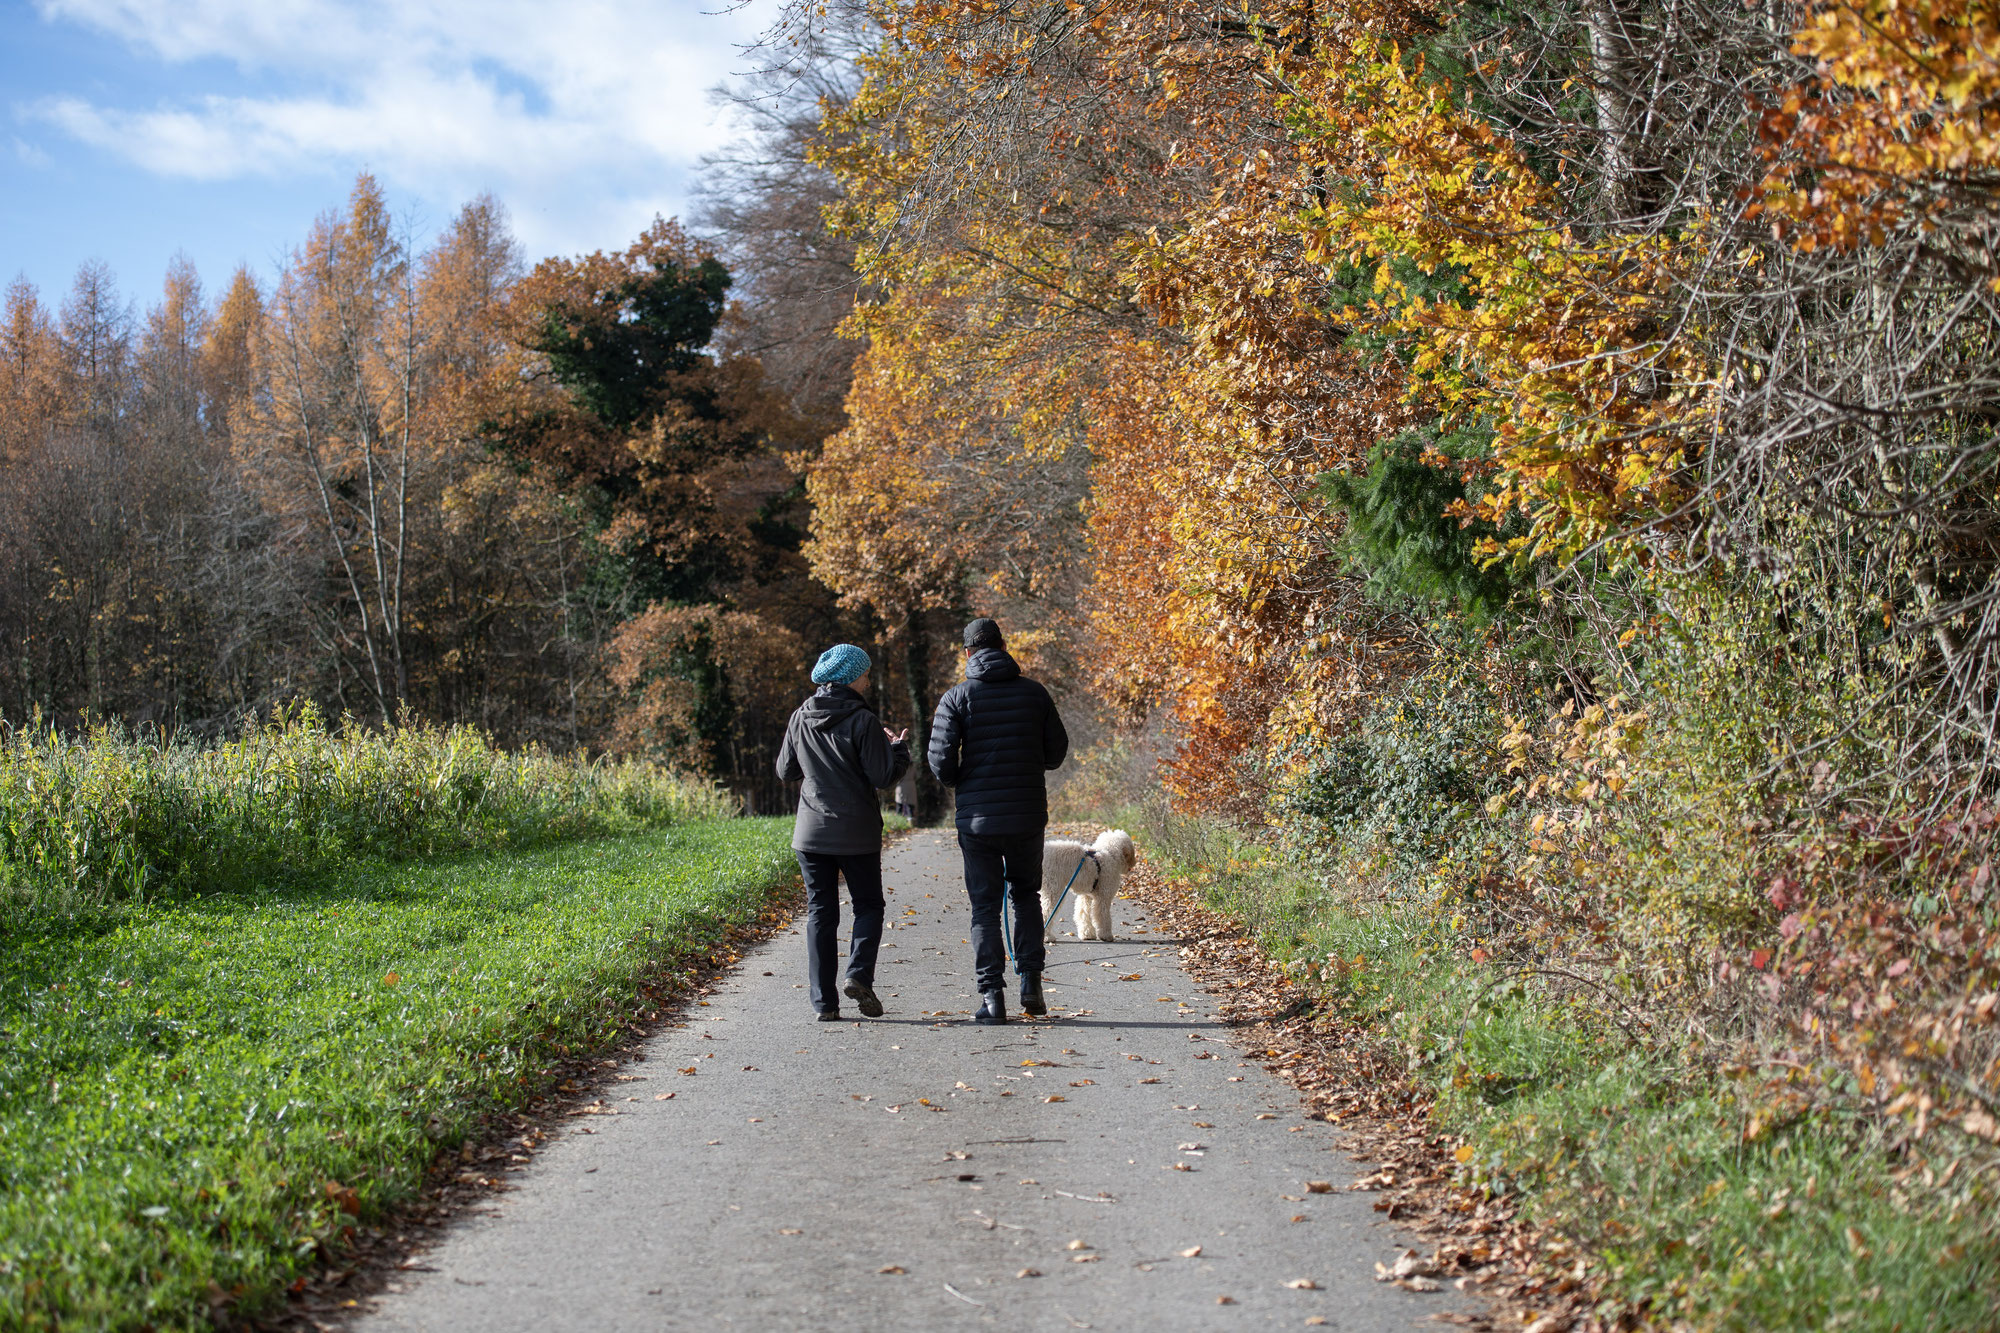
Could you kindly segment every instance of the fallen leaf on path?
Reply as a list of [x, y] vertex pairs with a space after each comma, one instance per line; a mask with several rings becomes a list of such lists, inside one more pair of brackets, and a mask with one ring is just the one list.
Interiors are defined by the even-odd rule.
[[1284, 1284], [1288, 1289], [1299, 1290], [1319, 1290], [1316, 1282], [1308, 1277], [1289, 1281]]
[[1206, 1145], [1200, 1142], [1186, 1142], [1177, 1145], [1177, 1150], [1184, 1152], [1201, 1151], [1205, 1150]]
[[[1391, 1266], [1376, 1263], [1376, 1280], [1382, 1282], [1394, 1282], [1403, 1286], [1413, 1280], [1426, 1280], [1437, 1271], [1433, 1262], [1423, 1259], [1415, 1250], [1405, 1250]], [[1436, 1290], [1434, 1282], [1429, 1288], [1417, 1287], [1411, 1289], [1419, 1290]]]
[[1203, 1253], [1203, 1246], [1196, 1245], [1180, 1251], [1179, 1256], [1183, 1258], [1193, 1258], [1197, 1257]]
[[692, 1075], [697, 1074], [698, 1066], [691, 1066], [689, 1067], [681, 1068], [678, 1072], [684, 1075]]
[[1191, 1122], [1193, 1127], [1206, 1129], [1214, 1127], [1210, 1122]]
[[905, 1275], [907, 1270], [898, 1265], [885, 1265], [876, 1270], [878, 1274], [899, 1275]]
[[778, 1234], [785, 1235], [799, 1235], [803, 1234], [802, 1229], [798, 1228], [781, 1228]]
[[1315, 1194], [1324, 1194], [1333, 1192], [1332, 1182], [1321, 1180], [1310, 1180], [1306, 1182], [1307, 1192]]
[[1087, 1263], [1096, 1262], [1100, 1259], [1100, 1255], [1094, 1254], [1083, 1254], [1072, 1256], [1071, 1263]]
[[1079, 1087], [1094, 1086], [1094, 1081], [1087, 1079], [1069, 1082], [1069, 1086], [1074, 1087]]
[[1328, 1324], [1328, 1320], [1323, 1316], [1319, 1316], [1315, 1315], [1308, 1318], [1304, 1321], [1307, 1326], [1324, 1326]]
[[1066, 1101], [1065, 1097], [1061, 1095], [1050, 1095], [1042, 1099], [1047, 1103], [1058, 1103]]
[[1017, 1278], [1034, 1278], [1042, 1276], [1041, 1271], [1031, 1267], [1018, 1270]]
[[944, 1160], [953, 1160], [960, 1161], [969, 1160], [969, 1154], [963, 1151], [957, 1150], [948, 1150], [945, 1154]]
[[1273, 1113], [1259, 1113], [1255, 1118], [1259, 1120], [1273, 1120], [1278, 1117]]
[[677, 1095], [671, 1091], [666, 1093], [656, 1094], [653, 1100], [667, 1100], [672, 1099]]
[[1178, 1161], [1172, 1164], [1171, 1169], [1183, 1172], [1192, 1172], [1194, 1168], [1188, 1163]]
[[1225, 1295], [1219, 1295], [1214, 1302], [1218, 1305], [1232, 1305], [1237, 1303], [1232, 1297]]
[[1289, 1220], [1293, 1223], [1301, 1223], [1308, 1220], [1307, 1215], [1293, 1215]]
[[1140, 1085], [1154, 1084], [1158, 1084], [1161, 1080], [1157, 1077], [1148, 1077], [1137, 1081]]

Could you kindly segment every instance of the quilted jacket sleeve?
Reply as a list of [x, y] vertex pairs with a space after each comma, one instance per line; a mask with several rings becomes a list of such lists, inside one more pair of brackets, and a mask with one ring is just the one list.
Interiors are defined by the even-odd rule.
[[1042, 746], [1044, 767], [1048, 770], [1055, 770], [1065, 761], [1069, 743], [1067, 733], [1054, 701], [1045, 694], [1046, 708], [1043, 720]]
[[951, 789], [958, 783], [963, 735], [963, 687], [954, 687], [941, 699], [935, 714], [930, 734], [927, 758], [930, 769], [941, 784]]

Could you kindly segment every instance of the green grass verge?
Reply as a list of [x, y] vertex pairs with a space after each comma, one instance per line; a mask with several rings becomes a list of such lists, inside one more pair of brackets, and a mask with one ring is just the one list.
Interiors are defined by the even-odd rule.
[[613, 1040], [644, 972], [709, 950], [730, 923], [750, 921], [792, 870], [789, 818], [692, 822], [654, 833], [439, 864], [366, 865], [330, 876], [318, 887], [227, 894], [80, 916], [7, 940], [0, 967], [0, 1325], [9, 1328], [167, 1328], [205, 1325], [216, 1290], [246, 1309], [269, 1303], [347, 1223], [340, 1191], [354, 1190], [363, 1220], [412, 1195], [436, 1152], [462, 1140], [484, 1112], [519, 1103], [547, 1084], [551, 1060]]
[[[1636, 1045], [1611, 1016], [1616, 1002], [1558, 1001], [1545, 990], [1445, 948], [1439, 924], [1415, 907], [1356, 910], [1323, 894], [1312, 882], [1217, 826], [1127, 810], [1124, 826], [1145, 829], [1149, 856], [1217, 908], [1243, 920], [1265, 949], [1336, 1009], [1372, 1026], [1399, 1045], [1414, 1077], [1436, 1093], [1439, 1127], [1466, 1137], [1475, 1154], [1466, 1169], [1471, 1181], [1518, 1197], [1527, 1216], [1583, 1242], [1598, 1258], [1617, 1301], [1643, 1301], [1655, 1319], [1707, 1329], [1978, 1330], [2000, 1327], [2000, 1229], [1969, 1188], [1902, 1189], [1892, 1160], [1868, 1122], [1824, 1111], [1788, 1118], [1768, 1094], [1674, 1053]], [[1328, 975], [1328, 954], [1348, 964]]]

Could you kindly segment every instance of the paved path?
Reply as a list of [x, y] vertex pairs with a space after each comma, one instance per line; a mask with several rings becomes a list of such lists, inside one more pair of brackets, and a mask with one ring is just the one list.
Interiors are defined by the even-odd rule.
[[[467, 1218], [358, 1325], [366, 1332], [587, 1329], [927, 1330], [952, 1328], [1162, 1330], [1300, 1327], [1317, 1315], [1336, 1330], [1410, 1329], [1436, 1311], [1467, 1308], [1455, 1292], [1420, 1296], [1372, 1281], [1376, 1261], [1391, 1262], [1404, 1238], [1371, 1209], [1373, 1195], [1344, 1191], [1356, 1173], [1331, 1126], [1303, 1119], [1294, 1092], [1240, 1053], [1178, 963], [1176, 942], [1149, 934], [1135, 903], [1118, 903], [1119, 943], [1057, 943], [1047, 977], [1052, 1021], [990, 1029], [972, 1025], [969, 932], [955, 842], [922, 833], [885, 854], [891, 920], [877, 982], [889, 1011], [884, 1020], [816, 1024], [804, 994], [804, 941], [795, 929], [751, 953], [686, 1025], [660, 1033], [605, 1100], [624, 1114], [587, 1118], [547, 1145], [485, 1215]], [[1309, 1194], [1307, 1180], [1333, 1181], [1336, 1193]]]

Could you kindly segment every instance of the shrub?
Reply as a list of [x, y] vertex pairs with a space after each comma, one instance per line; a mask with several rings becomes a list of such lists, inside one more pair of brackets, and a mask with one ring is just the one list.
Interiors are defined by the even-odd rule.
[[1293, 842], [1346, 869], [1390, 868], [1399, 882], [1428, 872], [1454, 853], [1467, 858], [1485, 839], [1483, 805], [1506, 784], [1500, 756], [1501, 715], [1497, 690], [1471, 657], [1443, 657], [1374, 707], [1351, 732], [1321, 747], [1302, 747], [1281, 758], [1290, 771], [1274, 783], [1273, 817]]

